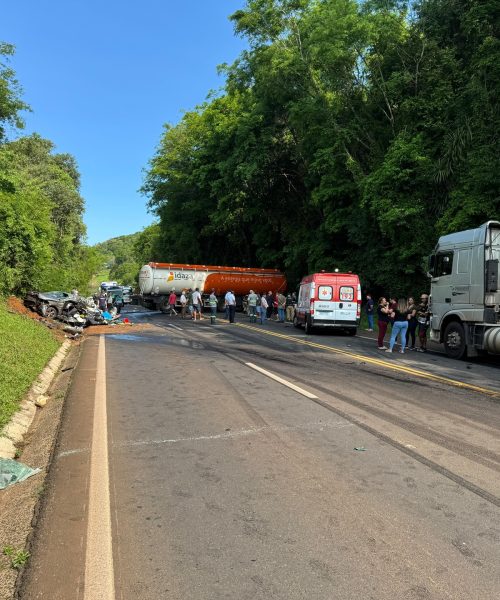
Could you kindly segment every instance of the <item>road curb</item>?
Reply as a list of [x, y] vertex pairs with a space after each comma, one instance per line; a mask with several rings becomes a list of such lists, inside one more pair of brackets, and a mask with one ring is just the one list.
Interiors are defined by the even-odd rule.
[[4, 426], [0, 433], [0, 458], [14, 458], [16, 454], [16, 445], [23, 441], [24, 437], [32, 423], [36, 413], [37, 406], [43, 407], [47, 400], [46, 394], [66, 355], [71, 345], [70, 340], [66, 339], [58, 350], [34, 382], [21, 403], [18, 411], [13, 415], [8, 424]]

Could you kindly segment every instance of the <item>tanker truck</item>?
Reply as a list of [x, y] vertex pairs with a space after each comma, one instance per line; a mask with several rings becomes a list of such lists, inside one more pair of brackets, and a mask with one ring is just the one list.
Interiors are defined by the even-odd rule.
[[440, 238], [429, 261], [429, 275], [431, 279], [431, 306], [430, 339], [443, 344], [446, 352], [450, 357], [459, 359], [487, 353], [500, 355], [500, 288], [498, 279], [500, 256], [500, 221], [489, 221], [477, 228], [454, 233]]
[[219, 300], [218, 309], [222, 310], [224, 306], [224, 296], [228, 290], [232, 290], [236, 298], [237, 308], [241, 308], [243, 304], [243, 297], [247, 295], [252, 288], [257, 294], [269, 291], [285, 291], [287, 283], [284, 274], [275, 269], [196, 265], [151, 262], [142, 267], [139, 274], [139, 286], [141, 294], [141, 304], [148, 308], [165, 311], [168, 305], [168, 298], [172, 291], [179, 297], [183, 290], [198, 288], [202, 296], [204, 306], [208, 306], [208, 298], [213, 288]]

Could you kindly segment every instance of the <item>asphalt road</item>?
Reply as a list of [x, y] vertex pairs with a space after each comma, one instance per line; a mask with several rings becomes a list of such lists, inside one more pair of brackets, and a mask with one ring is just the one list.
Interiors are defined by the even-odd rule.
[[20, 598], [74, 599], [264, 600], [497, 599], [500, 595], [500, 381], [498, 363], [456, 362], [438, 354], [381, 355], [370, 338], [320, 334], [311, 336], [281, 324], [254, 326], [239, 314], [237, 324], [182, 321], [161, 314], [135, 314], [159, 327], [153, 332], [86, 339], [66, 407], [30, 566], [23, 581]]

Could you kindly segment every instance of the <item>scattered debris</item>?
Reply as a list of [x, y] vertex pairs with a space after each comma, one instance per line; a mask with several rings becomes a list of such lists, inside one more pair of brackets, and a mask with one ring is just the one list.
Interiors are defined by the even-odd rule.
[[39, 468], [33, 469], [15, 460], [7, 458], [0, 458], [0, 489], [4, 489], [10, 485], [20, 482], [41, 471]]
[[128, 318], [121, 319], [117, 312], [117, 308], [113, 306], [110, 310], [98, 308], [95, 300], [92, 296], [87, 298], [79, 296], [77, 291], [73, 289], [72, 293], [58, 291], [42, 293], [34, 291], [28, 293], [24, 300], [25, 306], [40, 315], [42, 322], [50, 328], [61, 327], [63, 331], [70, 335], [65, 336], [71, 339], [77, 339], [83, 332], [84, 328], [97, 325], [132, 324]]

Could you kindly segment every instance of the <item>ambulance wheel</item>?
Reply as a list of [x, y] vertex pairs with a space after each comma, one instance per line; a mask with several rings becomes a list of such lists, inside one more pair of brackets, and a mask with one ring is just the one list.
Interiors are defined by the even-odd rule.
[[466, 358], [466, 348], [465, 331], [463, 325], [459, 322], [451, 322], [446, 327], [444, 335], [444, 344], [446, 353], [449, 357], [457, 359], [462, 359]]
[[310, 318], [311, 317], [307, 316], [305, 322], [305, 331], [306, 335], [310, 335], [311, 334], [313, 329]]

